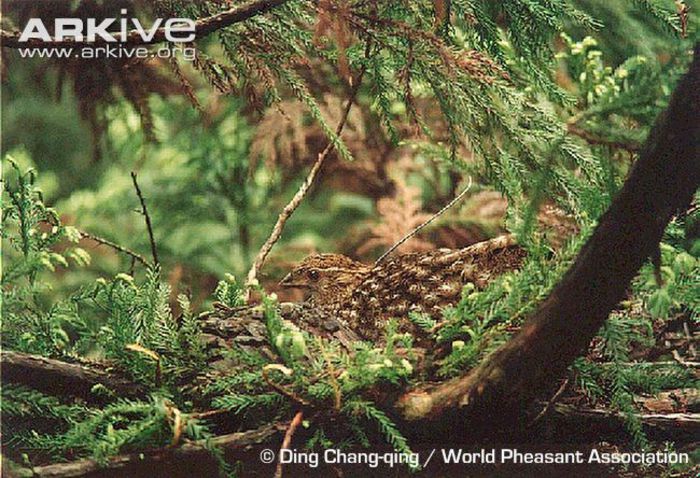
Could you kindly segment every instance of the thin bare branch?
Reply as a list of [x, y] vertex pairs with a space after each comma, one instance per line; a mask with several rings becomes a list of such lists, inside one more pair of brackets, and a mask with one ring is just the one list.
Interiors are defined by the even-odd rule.
[[98, 244], [105, 245], [117, 251], [125, 254], [129, 256], [134, 260], [139, 262], [145, 266], [150, 266], [149, 262], [141, 255], [132, 250], [118, 244], [109, 240], [91, 233], [82, 230], [78, 230], [82, 238], [86, 238], [98, 243]]
[[375, 261], [374, 266], [379, 264], [395, 250], [408, 240], [439, 217], [453, 206], [464, 197], [464, 196], [470, 189], [472, 185], [472, 178], [469, 176], [469, 182], [465, 189], [439, 211], [406, 235], [396, 243]]
[[299, 425], [302, 423], [303, 417], [303, 411], [298, 411], [295, 415], [288, 428], [285, 434], [278, 456], [278, 461], [275, 473], [273, 478], [282, 478], [283, 468], [283, 464], [281, 454], [282, 450], [289, 449], [294, 434]]
[[625, 141], [608, 139], [596, 135], [582, 128], [578, 124], [570, 123], [567, 126], [567, 131], [572, 134], [581, 138], [589, 144], [593, 145], [604, 146], [620, 149], [633, 153], [638, 153], [641, 149], [642, 145], [632, 141]]
[[552, 408], [561, 397], [567, 389], [569, 384], [569, 378], [567, 377], [562, 383], [556, 392], [537, 415], [531, 422], [528, 426], [533, 426], [549, 413]]
[[[248, 288], [255, 282], [258, 273], [264, 264], [272, 248], [280, 238], [285, 225], [287, 221], [299, 206], [311, 187], [319, 171], [330, 153], [334, 150], [335, 146], [334, 141], [330, 140], [323, 151], [319, 154], [317, 159], [311, 168], [307, 176], [289, 203], [287, 204], [279, 215], [276, 223], [270, 235], [259, 251], [252, 266], [247, 275], [246, 284]], [[342, 115], [335, 132], [336, 136], [340, 136], [347, 121], [351, 108], [360, 86], [362, 78], [366, 69], [363, 66], [357, 78], [353, 83], [352, 89]]]
[[[287, 2], [289, 0], [255, 0], [246, 4], [234, 7], [212, 16], [200, 19], [195, 21], [195, 39], [202, 38], [217, 30], [246, 20], [254, 16], [268, 12], [274, 8]], [[3, 47], [14, 48], [30, 48], [39, 47], [44, 48], [79, 47], [91, 47], [104, 46], [108, 42], [101, 37], [89, 42], [70, 39], [47, 42], [42, 40], [34, 39], [24, 42], [19, 41], [21, 32], [9, 32], [2, 30], [0, 34], [0, 40]], [[166, 28], [158, 28], [151, 39], [146, 40], [142, 37], [142, 33], [135, 29], [128, 32], [126, 36], [126, 41], [120, 44], [126, 46], [141, 46], [160, 43], [166, 40]]]
[[132, 170], [131, 175], [134, 186], [141, 205], [142, 210], [141, 212], [144, 216], [148, 232], [154, 266], [158, 266], [159, 262], [157, 252], [156, 243], [154, 237], [151, 221], [143, 195], [137, 181], [137, 177], [136, 173]]

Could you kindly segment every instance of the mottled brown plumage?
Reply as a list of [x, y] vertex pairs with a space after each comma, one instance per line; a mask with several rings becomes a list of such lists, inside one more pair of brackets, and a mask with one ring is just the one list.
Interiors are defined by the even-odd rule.
[[385, 329], [386, 321], [392, 318], [399, 318], [402, 330], [415, 332], [415, 328], [406, 318], [410, 311], [422, 312], [438, 318], [442, 308], [457, 303], [463, 288], [467, 283], [472, 283], [478, 288], [483, 288], [493, 276], [519, 267], [525, 254], [524, 250], [516, 244], [512, 236], [505, 235], [458, 250], [441, 249], [427, 252], [396, 255], [375, 266], [370, 266], [337, 254], [323, 254], [309, 256], [282, 280], [281, 286], [306, 288], [308, 302], [339, 318], [349, 328], [363, 338], [374, 340], [379, 339]]

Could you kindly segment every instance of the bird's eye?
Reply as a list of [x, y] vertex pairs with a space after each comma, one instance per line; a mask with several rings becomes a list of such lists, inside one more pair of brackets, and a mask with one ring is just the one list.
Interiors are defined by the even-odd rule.
[[307, 272], [307, 275], [309, 279], [314, 281], [318, 280], [319, 276], [318, 270], [312, 269]]

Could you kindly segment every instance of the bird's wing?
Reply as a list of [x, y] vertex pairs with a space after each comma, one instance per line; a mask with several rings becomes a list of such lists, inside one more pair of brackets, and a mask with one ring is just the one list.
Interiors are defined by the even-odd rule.
[[428, 252], [398, 255], [387, 260], [374, 268], [352, 293], [349, 303], [345, 308], [348, 312], [345, 317], [352, 329], [364, 336], [376, 335], [389, 317], [403, 318], [411, 311], [418, 311], [437, 316], [445, 306], [454, 304], [459, 300], [463, 287], [471, 281], [478, 288], [484, 288], [494, 276], [519, 268], [526, 253], [509, 234], [457, 250], [442, 249]]

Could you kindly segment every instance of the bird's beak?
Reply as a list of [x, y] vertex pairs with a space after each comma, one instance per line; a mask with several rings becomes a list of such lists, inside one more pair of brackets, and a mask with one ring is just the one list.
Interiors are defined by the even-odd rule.
[[280, 286], [285, 287], [293, 287], [294, 285], [292, 281], [292, 277], [291, 273], [288, 273], [279, 283]]
[[279, 283], [279, 286], [286, 288], [307, 288], [310, 286], [306, 283], [302, 282], [295, 282], [293, 276], [292, 278], [292, 273], [288, 273]]

